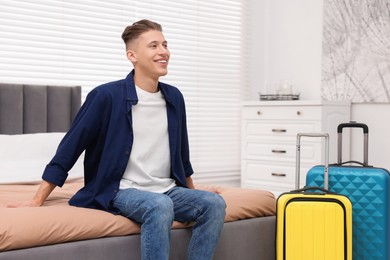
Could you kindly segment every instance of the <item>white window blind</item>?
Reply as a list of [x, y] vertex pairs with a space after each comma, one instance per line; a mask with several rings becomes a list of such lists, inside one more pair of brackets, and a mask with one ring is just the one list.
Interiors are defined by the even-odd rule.
[[124, 78], [132, 68], [131, 63], [126, 59], [124, 45], [120, 37], [125, 26], [144, 18], [161, 23], [168, 42], [171, 56], [168, 75], [159, 80], [176, 86], [183, 92], [186, 102], [192, 165], [197, 173], [193, 178], [202, 182], [239, 181], [240, 165], [240, 103], [249, 90], [247, 78], [248, 64], [247, 2], [243, 0], [142, 0], [137, 1], [117, 0], [106, 1], [102, 0], [1, 0], [0, 8], [0, 81], [8, 83], [42, 84], [51, 85], [82, 85], [83, 99], [92, 88], [106, 82]]

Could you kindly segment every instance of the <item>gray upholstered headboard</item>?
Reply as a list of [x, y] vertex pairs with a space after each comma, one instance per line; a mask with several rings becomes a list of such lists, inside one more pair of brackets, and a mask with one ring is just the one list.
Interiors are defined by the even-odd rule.
[[56, 132], [66, 132], [69, 128], [71, 123], [79, 109], [81, 104], [81, 87], [77, 86], [72, 87], [62, 86], [29, 85], [15, 84], [8, 84], [0, 83], [0, 134], [16, 134], [33, 133]]

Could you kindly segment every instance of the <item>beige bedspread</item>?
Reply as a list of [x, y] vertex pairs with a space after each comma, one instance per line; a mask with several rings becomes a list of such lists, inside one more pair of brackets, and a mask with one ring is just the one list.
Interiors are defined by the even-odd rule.
[[[66, 201], [82, 186], [82, 181], [67, 182], [62, 188], [56, 188], [42, 207], [34, 208], [4, 208], [5, 203], [31, 199], [38, 188], [38, 184], [13, 185], [0, 185], [0, 251], [4, 251], [67, 242], [111, 236], [122, 236], [141, 232], [139, 225], [124, 217], [111, 214], [103, 211], [69, 206]], [[273, 194], [267, 191], [214, 186], [197, 185], [197, 188], [217, 192], [225, 199], [227, 206], [226, 222], [258, 217], [275, 215], [276, 202]], [[183, 228], [191, 225], [175, 222], [172, 228]]]

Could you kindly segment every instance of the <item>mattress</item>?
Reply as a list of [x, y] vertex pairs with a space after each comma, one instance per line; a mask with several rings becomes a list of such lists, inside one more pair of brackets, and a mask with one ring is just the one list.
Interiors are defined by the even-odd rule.
[[[83, 240], [126, 235], [140, 233], [140, 225], [122, 216], [98, 210], [69, 206], [67, 202], [74, 193], [83, 186], [83, 179], [75, 179], [67, 182], [62, 188], [55, 189], [42, 207], [32, 208], [4, 208], [7, 203], [31, 199], [38, 188], [39, 183], [19, 184], [0, 184], [0, 214], [1, 218], [0, 229], [0, 251], [4, 251]], [[197, 185], [196, 188], [207, 190], [218, 193], [225, 199], [227, 206], [226, 222], [275, 215], [275, 208], [276, 202], [273, 194], [267, 191], [217, 186]], [[185, 228], [193, 224], [174, 222], [173, 229]]]

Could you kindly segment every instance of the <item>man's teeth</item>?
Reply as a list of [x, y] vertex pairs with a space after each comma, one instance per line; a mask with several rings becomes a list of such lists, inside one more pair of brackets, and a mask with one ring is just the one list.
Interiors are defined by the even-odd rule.
[[166, 63], [168, 61], [164, 60], [161, 60], [156, 62], [162, 63]]

